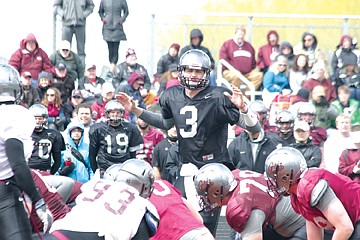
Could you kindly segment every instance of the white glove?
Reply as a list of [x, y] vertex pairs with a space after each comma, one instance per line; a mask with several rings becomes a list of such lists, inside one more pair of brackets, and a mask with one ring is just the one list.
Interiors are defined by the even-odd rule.
[[43, 224], [43, 232], [45, 233], [49, 231], [52, 225], [53, 221], [53, 216], [52, 214], [45, 203], [43, 199], [40, 199], [35, 205], [35, 209], [38, 216], [42, 222]]

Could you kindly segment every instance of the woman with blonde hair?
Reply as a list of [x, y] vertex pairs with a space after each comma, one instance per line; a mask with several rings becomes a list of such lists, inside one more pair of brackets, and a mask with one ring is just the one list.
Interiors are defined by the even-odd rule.
[[56, 88], [48, 88], [41, 103], [43, 105], [48, 109], [48, 128], [51, 129], [55, 129], [59, 131], [63, 131], [64, 130], [64, 126], [65, 120], [64, 110], [62, 106], [61, 95], [60, 91]]
[[263, 101], [266, 107], [269, 108], [271, 103], [277, 95], [287, 95], [291, 93], [288, 76], [288, 62], [287, 57], [282, 54], [276, 56], [274, 61], [269, 68], [269, 69], [265, 74], [263, 80], [263, 85], [264, 89], [262, 95]]

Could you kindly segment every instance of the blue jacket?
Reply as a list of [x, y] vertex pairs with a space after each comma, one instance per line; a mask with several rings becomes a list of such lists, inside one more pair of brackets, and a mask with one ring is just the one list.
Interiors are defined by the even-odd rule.
[[[90, 166], [89, 155], [89, 145], [84, 142], [84, 134], [80, 140], [78, 146], [76, 145], [71, 137], [70, 132], [75, 128], [80, 128], [84, 130], [84, 125], [76, 121], [69, 122], [69, 124], [64, 133], [67, 135], [64, 138], [67, 145], [67, 149], [62, 152], [62, 160], [60, 168], [63, 168], [65, 164], [65, 159], [66, 161], [69, 157], [75, 166], [75, 169], [67, 176], [80, 182], [84, 183], [88, 181], [92, 178], [93, 174], [92, 170]], [[86, 166], [74, 156], [71, 152], [71, 148], [73, 148], [80, 152], [84, 159]]]
[[270, 92], [280, 92], [284, 89], [290, 89], [289, 80], [287, 76], [283, 73], [281, 73], [275, 74], [275, 73], [271, 71], [267, 71], [264, 76], [263, 81], [263, 85], [265, 89], [266, 89]]

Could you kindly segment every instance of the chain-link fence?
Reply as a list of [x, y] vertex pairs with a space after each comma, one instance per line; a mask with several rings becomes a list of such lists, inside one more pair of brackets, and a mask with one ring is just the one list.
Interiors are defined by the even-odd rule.
[[[264, 14], [240, 14], [218, 13], [211, 13], [195, 15], [175, 15], [158, 13], [150, 15], [139, 17], [135, 21], [127, 22], [127, 30], [128, 40], [134, 41], [130, 45], [135, 46], [137, 50], [142, 53], [142, 63], [148, 70], [151, 77], [156, 71], [156, 65], [158, 60], [162, 55], [167, 53], [169, 47], [172, 43], [177, 42], [183, 47], [190, 43], [190, 31], [195, 28], [200, 29], [204, 35], [204, 39], [202, 45], [209, 48], [216, 62], [218, 61], [219, 50], [223, 42], [234, 36], [235, 27], [241, 24], [247, 26], [247, 40], [251, 42], [256, 51], [262, 45], [266, 43], [266, 35], [269, 30], [275, 30], [279, 33], [280, 41], [288, 41], [294, 46], [301, 42], [301, 37], [304, 32], [310, 32], [316, 35], [320, 48], [327, 53], [330, 59], [342, 35], [346, 33], [360, 40], [360, 16], [312, 15]], [[61, 35], [61, 22], [57, 19], [55, 26], [58, 30], [54, 32], [54, 45], [60, 41]], [[137, 37], [130, 37], [133, 35]]]

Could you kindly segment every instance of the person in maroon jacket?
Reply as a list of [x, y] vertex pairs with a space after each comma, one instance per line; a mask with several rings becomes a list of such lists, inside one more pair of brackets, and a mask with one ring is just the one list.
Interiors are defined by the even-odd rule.
[[30, 72], [33, 79], [38, 81], [38, 76], [42, 71], [49, 72], [51, 71], [52, 65], [50, 60], [46, 52], [40, 48], [38, 43], [34, 34], [30, 33], [27, 37], [20, 42], [20, 48], [13, 53], [9, 61], [9, 65], [13, 66], [17, 71], [21, 74], [26, 71]]
[[266, 73], [269, 67], [274, 60], [276, 56], [280, 53], [279, 36], [276, 30], [270, 30], [267, 34], [267, 44], [264, 45], [259, 48], [258, 53], [257, 66], [260, 70], [261, 72]]
[[[251, 82], [253, 83], [256, 89], [261, 85], [262, 81], [263, 73], [259, 71], [256, 68], [255, 51], [252, 45], [248, 42], [244, 40], [246, 32], [245, 26], [238, 26], [236, 28], [234, 37], [224, 42], [220, 50], [219, 59], [224, 59], [243, 75]], [[240, 88], [242, 81], [232, 72], [224, 67], [223, 68], [223, 77], [236, 86]]]
[[101, 121], [103, 118], [104, 120], [106, 119], [105, 112], [105, 107], [106, 103], [113, 99], [115, 94], [115, 90], [112, 84], [108, 82], [104, 82], [102, 86], [102, 91], [101, 95], [102, 97], [100, 98], [92, 104], [91, 108], [93, 113], [93, 116], [92, 116], [95, 121]]
[[359, 131], [350, 133], [350, 137], [352, 138], [354, 145], [352, 148], [348, 148], [343, 151], [339, 159], [339, 165], [338, 169], [339, 173], [349, 177], [350, 178], [354, 181], [356, 182], [360, 182], [360, 132]]

